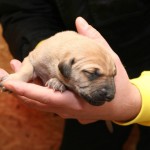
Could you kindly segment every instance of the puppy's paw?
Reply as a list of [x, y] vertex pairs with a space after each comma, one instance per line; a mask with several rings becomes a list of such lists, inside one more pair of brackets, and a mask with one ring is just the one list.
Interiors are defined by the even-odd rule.
[[1, 92], [7, 92], [11, 93], [11, 91], [6, 88], [3, 84], [4, 81], [8, 79], [9, 75], [7, 75], [0, 78], [0, 84]]
[[0, 87], [2, 92], [7, 92], [11, 93], [11, 91], [7, 89], [4, 85], [4, 82], [8, 80], [21, 80], [20, 76], [16, 73], [11, 73], [13, 74], [8, 74], [0, 78]]
[[65, 85], [60, 81], [56, 78], [51, 78], [51, 79], [47, 81], [45, 86], [52, 88], [53, 88], [54, 91], [57, 91], [64, 92], [66, 89]]

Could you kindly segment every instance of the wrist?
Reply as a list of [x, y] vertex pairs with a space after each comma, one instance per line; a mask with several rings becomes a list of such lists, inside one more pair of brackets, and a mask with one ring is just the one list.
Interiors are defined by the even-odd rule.
[[149, 83], [150, 79], [150, 71], [144, 71], [139, 78], [132, 79], [131, 82], [134, 85], [138, 88], [141, 96], [141, 108], [139, 112], [133, 119], [131, 117], [131, 121], [126, 122], [122, 123], [118, 123], [122, 125], [127, 125], [131, 124], [136, 123], [148, 126], [150, 126], [150, 101], [149, 103], [150, 97], [150, 91], [149, 93], [150, 85]]
[[119, 109], [121, 109], [120, 114], [117, 120], [114, 121], [119, 124], [124, 124], [125, 126], [126, 122], [128, 125], [128, 123], [136, 118], [140, 112], [142, 105], [142, 100], [141, 95], [139, 90], [136, 86], [131, 83], [129, 83], [130, 85], [129, 91], [130, 92], [126, 93], [125, 99], [126, 99], [124, 104], [123, 102], [122, 108]]
[[142, 103], [140, 91], [138, 89], [135, 85], [131, 83], [129, 78], [124, 68], [121, 63], [116, 63], [117, 68], [118, 72], [116, 77], [115, 78], [116, 88], [116, 92], [114, 100], [112, 104], [112, 105], [115, 105], [110, 108], [114, 109], [111, 111], [113, 116], [111, 120], [114, 120], [120, 122], [126, 122], [135, 118], [139, 113], [140, 112]]

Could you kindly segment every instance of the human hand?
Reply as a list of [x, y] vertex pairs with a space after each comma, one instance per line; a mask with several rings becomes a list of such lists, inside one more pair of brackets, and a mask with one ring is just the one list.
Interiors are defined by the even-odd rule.
[[[109, 120], [126, 121], [131, 119], [135, 117], [138, 113], [140, 109], [141, 105], [140, 96], [138, 90], [130, 83], [126, 72], [119, 58], [112, 50], [108, 44], [98, 31], [97, 31], [91, 26], [86, 23], [83, 19], [79, 17], [76, 21], [76, 26], [79, 33], [89, 37], [101, 43], [106, 47], [113, 57], [117, 68], [117, 74], [115, 78], [116, 90], [116, 94], [114, 100], [105, 104], [101, 106], [93, 106], [89, 104], [84, 100], [79, 97], [73, 93], [69, 91], [62, 93], [58, 92], [54, 92], [52, 89], [34, 84], [30, 83], [26, 83], [19, 81], [6, 81], [4, 84], [5, 87], [10, 90], [18, 96], [19, 96], [20, 100], [29, 106], [44, 111], [53, 112], [59, 115], [64, 118], [74, 118], [78, 120], [83, 123], [87, 123], [92, 122], [98, 120]], [[15, 71], [17, 71], [21, 63], [16, 64], [12, 61]]]

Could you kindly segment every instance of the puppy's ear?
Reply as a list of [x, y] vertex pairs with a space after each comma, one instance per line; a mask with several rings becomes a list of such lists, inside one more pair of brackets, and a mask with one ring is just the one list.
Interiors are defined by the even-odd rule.
[[73, 58], [68, 61], [64, 61], [60, 62], [58, 66], [59, 70], [61, 73], [65, 78], [69, 78], [71, 74], [72, 67], [73, 63], [74, 65], [75, 59]]

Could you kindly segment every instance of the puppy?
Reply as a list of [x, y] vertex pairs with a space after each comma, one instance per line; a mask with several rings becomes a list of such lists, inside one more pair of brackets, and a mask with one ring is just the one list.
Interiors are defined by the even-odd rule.
[[11, 74], [1, 79], [1, 86], [4, 90], [3, 84], [5, 81], [10, 79], [17, 80], [21, 80], [27, 82], [36, 76], [41, 78], [43, 82], [46, 86], [54, 89], [54, 90], [63, 92], [67, 89], [71, 90], [80, 96], [84, 99], [90, 104], [96, 106], [104, 104], [106, 101], [110, 101], [114, 98], [115, 92], [114, 76], [116, 75], [116, 68], [113, 60], [110, 55], [107, 51], [102, 45], [87, 37], [80, 35], [73, 31], [64, 31], [57, 34], [44, 41], [40, 44], [32, 51], [29, 54], [24, 60], [20, 69], [17, 73]]

